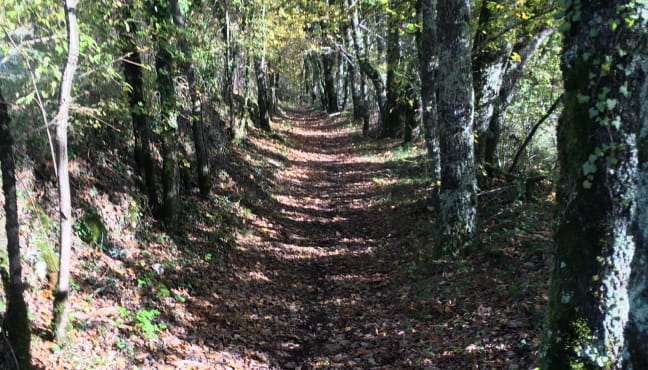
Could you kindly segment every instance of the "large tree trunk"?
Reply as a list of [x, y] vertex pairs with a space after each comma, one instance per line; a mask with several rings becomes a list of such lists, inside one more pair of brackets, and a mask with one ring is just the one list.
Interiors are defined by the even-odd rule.
[[[201, 195], [205, 197], [209, 194], [211, 187], [209, 160], [206, 147], [204, 131], [204, 124], [202, 108], [202, 98], [200, 92], [200, 87], [196, 84], [194, 68], [192, 62], [192, 56], [191, 49], [186, 40], [181, 40], [179, 44], [185, 59], [182, 63], [182, 68], [186, 76], [190, 95], [190, 102], [191, 106], [190, 113], [190, 124], [192, 131], [193, 140], [196, 152], [196, 161], [197, 167], [198, 183]], [[185, 28], [185, 22], [177, 0], [172, 0], [171, 3], [174, 23], [181, 28]]]
[[[397, 72], [401, 56], [400, 39], [400, 31], [398, 28], [398, 22], [395, 16], [390, 16], [389, 26], [387, 32], [387, 40], [386, 63], [387, 67], [386, 82], [386, 99], [385, 104], [386, 118], [382, 126], [382, 130], [380, 133], [380, 138], [395, 138], [403, 125], [401, 118], [401, 108], [399, 102], [401, 95], [401, 84], [397, 80]], [[396, 6], [393, 0], [391, 6]]]
[[170, 4], [160, 0], [154, 0], [151, 7], [153, 17], [160, 27], [161, 34], [157, 35], [157, 50], [155, 60], [157, 72], [156, 81], [160, 99], [160, 124], [162, 128], [161, 138], [162, 142], [161, 152], [162, 158], [162, 212], [161, 216], [167, 226], [173, 225], [176, 219], [179, 200], [179, 192], [178, 145], [178, 131], [176, 98], [173, 78], [174, 74], [173, 58], [170, 52], [169, 42], [164, 34], [168, 29], [172, 16]]
[[428, 152], [428, 157], [429, 163], [428, 167], [433, 188], [432, 199], [433, 203], [437, 204], [440, 176], [440, 161], [439, 144], [437, 132], [438, 126], [437, 116], [436, 87], [438, 83], [436, 74], [438, 65], [437, 53], [436, 0], [421, 0], [421, 12], [423, 28], [420, 41], [420, 56], [421, 96], [423, 125], [425, 141]]
[[27, 306], [23, 296], [24, 286], [22, 278], [17, 199], [16, 190], [15, 167], [14, 142], [10, 126], [10, 117], [8, 111], [8, 105], [0, 91], [0, 159], [2, 174], [2, 185], [4, 196], [5, 224], [7, 240], [7, 253], [9, 261], [9, 275], [2, 266], [2, 279], [7, 300], [6, 314], [2, 325], [7, 333], [11, 347], [15, 354], [20, 368], [27, 369], [31, 367], [31, 357], [30, 353], [31, 333], [29, 323]]
[[506, 5], [507, 0], [498, 0], [493, 2], [489, 1], [484, 1], [481, 7], [478, 26], [475, 35], [472, 66], [475, 95], [475, 114], [474, 129], [477, 139], [475, 146], [475, 162], [478, 167], [483, 166], [486, 146], [486, 135], [495, 107], [503, 81], [506, 65], [513, 50], [513, 43], [507, 42], [504, 34], [492, 41], [488, 42], [493, 36], [501, 33], [509, 26], [499, 19], [492, 5]]
[[[564, 109], [558, 124], [558, 144], [560, 172], [557, 194], [559, 220], [555, 235], [556, 245], [547, 312], [547, 325], [541, 355], [543, 369], [596, 368], [621, 369], [625, 327], [628, 317], [629, 305], [627, 288], [631, 261], [635, 247], [630, 227], [635, 207], [637, 164], [635, 137], [640, 105], [639, 92], [644, 76], [631, 51], [637, 51], [640, 45], [639, 38], [644, 29], [638, 24], [631, 28], [624, 20], [635, 19], [637, 8], [623, 8], [637, 2], [616, 0], [579, 3], [566, 9], [567, 19], [578, 14], [580, 20], [573, 22], [563, 35], [562, 69], [565, 86]], [[645, 351], [640, 358], [633, 358], [638, 364], [647, 358]], [[637, 348], [642, 352], [646, 341]], [[617, 26], [609, 26], [618, 18]], [[646, 325], [639, 319], [640, 326]]]
[[[149, 202], [149, 207], [154, 210], [158, 208], [158, 196], [155, 175], [155, 162], [152, 155], [153, 151], [151, 145], [152, 132], [150, 126], [150, 118], [146, 112], [143, 84], [144, 79], [141, 59], [139, 54], [134, 36], [123, 28], [121, 29], [124, 45], [123, 49], [126, 56], [123, 63], [125, 81], [130, 85], [131, 89], [127, 90], [127, 94], [129, 99], [131, 118], [133, 122], [133, 133], [135, 140], [134, 156], [136, 169], [143, 174], [144, 189], [148, 197]], [[131, 32], [135, 33], [136, 27], [135, 22], [129, 21]], [[127, 18], [130, 18], [130, 14], [127, 14]]]
[[441, 166], [441, 186], [439, 199], [440, 229], [441, 235], [438, 246], [443, 252], [458, 253], [471, 249], [476, 242], [476, 205], [477, 201], [473, 151], [473, 92], [471, 66], [470, 31], [470, 0], [445, 0], [437, 3], [437, 27], [439, 59], [438, 80], [438, 113]]
[[331, 52], [326, 52], [321, 55], [323, 72], [324, 76], [324, 91], [326, 98], [326, 109], [327, 113], [334, 113], [339, 111], [338, 104], [338, 97], [336, 88], [335, 83], [335, 70], [334, 70], [336, 58], [334, 52], [330, 51]]
[[68, 304], [72, 230], [71, 199], [68, 167], [67, 134], [69, 122], [69, 111], [72, 100], [71, 93], [73, 80], [77, 67], [79, 52], [79, 35], [76, 17], [76, 0], [65, 0], [64, 9], [66, 19], [68, 42], [68, 55], [61, 82], [59, 94], [58, 111], [54, 119], [56, 127], [56, 148], [57, 172], [59, 192], [59, 213], [60, 219], [59, 242], [59, 271], [57, 288], [54, 295], [52, 329], [58, 342], [63, 342], [65, 338], [68, 315]]
[[266, 75], [264, 57], [255, 57], [254, 61], [254, 65], [256, 73], [257, 91], [258, 117], [258, 126], [264, 130], [270, 131], [270, 120], [268, 106], [268, 97], [266, 81]]
[[[636, 195], [635, 236], [636, 243], [634, 255], [631, 264], [631, 272], [629, 284], [629, 297], [630, 301], [629, 320], [626, 331], [628, 360], [629, 364], [626, 364], [626, 368], [643, 369], [648, 369], [648, 80], [644, 75], [642, 88], [639, 98], [641, 103], [639, 125], [637, 132], [638, 166], [638, 186]], [[642, 64], [646, 67], [646, 62], [645, 58]]]

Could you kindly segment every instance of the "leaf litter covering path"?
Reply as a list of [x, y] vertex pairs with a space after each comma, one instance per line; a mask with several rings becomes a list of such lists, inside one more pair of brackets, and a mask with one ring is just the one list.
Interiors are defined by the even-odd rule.
[[[215, 288], [204, 321], [215, 328], [203, 335], [215, 332], [223, 345], [243, 357], [222, 368], [356, 368], [361, 369], [424, 368], [428, 369], [501, 368], [530, 368], [536, 356], [547, 269], [541, 257], [532, 254], [511, 271], [501, 266], [518, 264], [515, 240], [498, 255], [478, 254], [466, 262], [440, 261], [424, 279], [411, 266], [418, 249], [411, 246], [428, 243], [413, 231], [418, 220], [427, 216], [425, 201], [380, 207], [377, 200], [389, 197], [396, 187], [385, 188], [374, 179], [403, 172], [403, 163], [388, 163], [379, 156], [359, 155], [357, 147], [369, 148], [372, 142], [363, 140], [359, 132], [345, 124], [343, 117], [335, 121], [304, 110], [288, 112], [291, 124], [278, 127], [278, 135], [253, 137], [249, 150], [256, 150], [263, 158], [259, 163], [279, 168], [275, 178], [251, 191], [247, 200], [252, 211], [248, 218], [250, 231], [241, 235], [228, 259], [238, 280]], [[403, 188], [405, 198], [424, 198], [425, 186]], [[250, 173], [251, 184], [263, 183], [263, 179]], [[260, 194], [269, 195], [261, 202], [250, 201]]]
[[136, 201], [125, 195], [137, 193], [131, 177], [110, 163], [121, 163], [117, 157], [101, 166], [83, 164], [84, 174], [93, 169], [95, 178], [74, 171], [81, 201], [98, 208], [111, 231], [111, 243], [98, 248], [79, 243], [73, 259], [75, 290], [71, 297], [71, 341], [64, 349], [49, 340], [47, 325], [51, 319], [51, 290], [37, 288], [38, 281], [26, 292], [36, 336], [32, 352], [36, 369], [308, 369], [312, 368], [379, 369], [500, 369], [531, 368], [536, 356], [547, 282], [546, 250], [551, 241], [549, 202], [511, 202], [499, 197], [483, 200], [483, 246], [466, 260], [425, 261], [431, 238], [427, 226], [433, 214], [425, 201], [430, 186], [424, 179], [422, 143], [404, 151], [397, 142], [367, 139], [342, 116], [333, 120], [305, 110], [291, 110], [285, 122], [275, 124], [271, 134], [253, 130], [248, 139], [231, 147], [209, 200], [186, 194], [176, 231], [165, 231], [149, 219], [133, 225], [127, 216]]

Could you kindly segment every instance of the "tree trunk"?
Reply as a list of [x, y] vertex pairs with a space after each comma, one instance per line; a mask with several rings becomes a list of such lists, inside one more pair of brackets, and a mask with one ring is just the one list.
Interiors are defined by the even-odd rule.
[[[338, 97], [338, 109], [343, 111], [346, 105], [347, 100], [348, 96], [347, 90], [348, 86], [348, 74], [345, 67], [346, 66], [344, 52], [342, 51], [338, 51], [337, 54], [336, 82], [337, 90], [336, 94]], [[344, 30], [340, 33], [345, 34]]]
[[385, 87], [381, 77], [379, 71], [370, 64], [365, 50], [362, 33], [360, 29], [358, 7], [354, 9], [352, 20], [352, 27], [355, 35], [354, 40], [354, 44], [358, 60], [358, 64], [362, 72], [370, 79], [373, 84], [380, 112], [378, 126], [380, 132], [384, 123], [387, 119], [387, 114], [386, 103], [387, 99]]
[[[560, 177], [557, 190], [558, 224], [555, 235], [556, 245], [547, 312], [547, 325], [542, 347], [541, 359], [542, 369], [595, 368], [620, 369], [624, 344], [624, 330], [628, 317], [629, 306], [627, 285], [630, 273], [630, 263], [635, 247], [631, 230], [635, 206], [637, 167], [635, 139], [640, 104], [639, 93], [644, 77], [635, 56], [631, 51], [639, 51], [642, 26], [629, 27], [626, 21], [640, 15], [635, 7], [624, 8], [635, 1], [592, 1], [581, 7], [578, 1], [566, 9], [567, 22], [578, 16], [579, 20], [572, 22], [563, 34], [562, 68], [565, 90], [564, 108], [558, 124], [558, 159], [560, 167]], [[641, 359], [633, 358], [643, 362], [647, 357], [644, 351]], [[610, 26], [619, 18], [618, 26]]]
[[476, 239], [476, 205], [477, 201], [473, 151], [473, 95], [471, 64], [470, 33], [470, 0], [447, 0], [437, 3], [437, 27], [439, 60], [438, 79], [438, 115], [440, 143], [441, 171], [441, 182], [439, 211], [441, 236], [437, 247], [441, 251], [455, 254], [470, 250], [474, 246]]
[[57, 172], [59, 192], [59, 212], [60, 220], [59, 243], [59, 271], [57, 288], [54, 295], [52, 329], [58, 342], [64, 342], [68, 318], [68, 303], [72, 232], [71, 199], [68, 166], [67, 135], [69, 120], [69, 111], [72, 100], [71, 94], [74, 75], [76, 71], [79, 53], [79, 35], [76, 16], [76, 0], [65, 0], [64, 9], [66, 20], [68, 43], [68, 55], [61, 82], [59, 94], [58, 111], [54, 119], [56, 127], [56, 148]]
[[[186, 76], [190, 95], [190, 102], [191, 106], [190, 113], [190, 125], [192, 129], [192, 136], [196, 152], [196, 161], [197, 167], [198, 183], [201, 195], [205, 197], [209, 194], [211, 187], [209, 160], [205, 143], [204, 126], [200, 88], [196, 83], [195, 78], [195, 73], [192, 61], [192, 56], [191, 49], [186, 40], [180, 40], [179, 45], [185, 59], [182, 63], [182, 68]], [[185, 22], [177, 0], [172, 0], [171, 4], [174, 22], [179, 28], [186, 29]]]
[[2, 185], [5, 201], [4, 207], [6, 220], [7, 250], [9, 262], [9, 274], [2, 268], [2, 279], [7, 300], [7, 306], [3, 326], [7, 333], [11, 347], [16, 356], [19, 368], [24, 369], [31, 368], [31, 357], [30, 353], [31, 333], [29, 323], [27, 306], [23, 296], [24, 286], [22, 278], [17, 199], [16, 190], [15, 167], [14, 142], [10, 126], [10, 117], [8, 111], [8, 104], [0, 93], [0, 159], [2, 174]]
[[[401, 97], [401, 85], [397, 80], [397, 72], [401, 55], [400, 42], [400, 31], [398, 28], [398, 23], [395, 16], [390, 16], [389, 26], [387, 32], [386, 63], [387, 67], [386, 82], [386, 99], [385, 103], [386, 117], [380, 133], [380, 138], [395, 138], [403, 125], [399, 101]], [[391, 6], [396, 6], [393, 0]]]
[[335, 61], [335, 53], [331, 52], [327, 52], [321, 55], [324, 78], [324, 91], [326, 98], [326, 109], [327, 113], [334, 113], [339, 111], [338, 104], [338, 97], [336, 88], [335, 83], [335, 75], [334, 71]]
[[266, 81], [266, 76], [264, 58], [262, 57], [255, 57], [254, 64], [256, 73], [257, 89], [258, 118], [258, 126], [264, 130], [270, 131], [270, 120], [268, 108], [268, 97]]
[[155, 59], [157, 72], [156, 81], [160, 99], [160, 122], [162, 129], [161, 137], [162, 141], [161, 153], [163, 162], [162, 167], [162, 218], [167, 226], [173, 225], [176, 219], [179, 200], [179, 173], [177, 155], [178, 157], [178, 131], [176, 97], [173, 79], [174, 75], [173, 58], [169, 50], [170, 46], [167, 38], [164, 33], [168, 31], [172, 15], [170, 4], [160, 0], [154, 0], [151, 9], [153, 17], [160, 27], [161, 34], [157, 35], [157, 50]]
[[[349, 64], [349, 72], [351, 77], [350, 81], [353, 104], [353, 112], [354, 122], [362, 122], [363, 126], [363, 134], [367, 133], [369, 129], [369, 113], [366, 98], [366, 88], [363, 75], [358, 67], [360, 55], [357, 51], [363, 47], [354, 47], [357, 43], [362, 42], [360, 31], [355, 28], [357, 24], [352, 21], [350, 27], [347, 28], [347, 43], [355, 50], [354, 54], [353, 62]], [[351, 1], [349, 0], [348, 5], [350, 7], [352, 6]], [[355, 8], [353, 13], [355, 18], [356, 11]]]
[[[130, 85], [131, 89], [126, 91], [129, 99], [131, 118], [133, 122], [133, 133], [135, 140], [134, 156], [136, 169], [143, 174], [144, 189], [148, 197], [149, 203], [149, 207], [154, 210], [159, 207], [156, 181], [155, 176], [155, 162], [152, 155], [151, 141], [152, 135], [150, 124], [150, 118], [146, 112], [143, 84], [144, 79], [141, 60], [133, 34], [127, 33], [125, 29], [121, 29], [124, 45], [123, 51], [126, 55], [123, 64], [125, 81]], [[135, 32], [136, 23], [132, 21], [128, 21], [132, 32]], [[130, 18], [130, 14], [126, 14], [126, 18]]]
[[[638, 185], [636, 199], [636, 213], [634, 222], [635, 238], [636, 243], [634, 256], [631, 262], [631, 272], [628, 290], [630, 303], [628, 324], [626, 329], [627, 349], [628, 358], [625, 368], [643, 369], [648, 368], [648, 103], [648, 80], [644, 75], [642, 89], [639, 96], [641, 104], [639, 122], [637, 133], [638, 165]], [[646, 68], [646, 59], [642, 64]]]
[[[357, 60], [352, 60], [348, 65], [347, 74], [348, 72], [349, 89], [351, 93], [351, 99], [353, 106], [353, 119], [354, 123], [359, 123], [362, 119], [362, 112], [364, 100], [363, 101], [360, 89], [360, 84], [357, 66]], [[347, 43], [350, 47], [353, 45], [352, 30], [350, 26], [347, 30]]]
[[510, 62], [502, 79], [502, 84], [500, 87], [499, 95], [495, 101], [488, 129], [482, 136], [480, 141], [484, 146], [484, 154], [483, 158], [477, 158], [476, 163], [479, 166], [486, 162], [496, 165], [497, 147], [499, 143], [501, 128], [505, 118], [506, 112], [512, 101], [515, 94], [517, 82], [523, 74], [524, 67], [530, 58], [539, 47], [555, 30], [548, 26], [544, 26], [538, 33], [531, 37], [525, 35], [518, 40], [514, 49], [520, 56], [520, 61], [515, 63]]
[[279, 73], [273, 72], [270, 76], [270, 82], [271, 80], [269, 95], [268, 99], [269, 105], [269, 113], [272, 118], [278, 114], [278, 101], [280, 97], [278, 96], [278, 92], [280, 81], [280, 77]]
[[505, 35], [501, 35], [491, 42], [486, 41], [501, 33], [509, 26], [503, 21], [499, 20], [492, 5], [506, 5], [507, 1], [503, 0], [492, 1], [484, 1], [481, 7], [478, 26], [475, 35], [473, 50], [473, 60], [472, 65], [475, 96], [475, 115], [474, 130], [477, 137], [475, 148], [475, 157], [476, 167], [483, 166], [486, 147], [486, 135], [503, 81], [506, 66], [513, 49], [512, 43], [506, 41]]

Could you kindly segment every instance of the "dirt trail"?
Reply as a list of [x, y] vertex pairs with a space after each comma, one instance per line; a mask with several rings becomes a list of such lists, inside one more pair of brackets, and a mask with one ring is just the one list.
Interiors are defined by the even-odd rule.
[[393, 363], [398, 350], [387, 334], [399, 323], [398, 300], [390, 293], [392, 284], [390, 261], [380, 249], [389, 228], [384, 217], [374, 212], [371, 206], [376, 191], [371, 178], [383, 170], [382, 165], [365, 162], [354, 150], [353, 131], [333, 121], [306, 111], [289, 111], [292, 126], [287, 133], [290, 146], [287, 165], [280, 173], [274, 184], [275, 211], [267, 218], [260, 218], [257, 226], [266, 231], [250, 240], [250, 249], [257, 249], [264, 275], [273, 277], [266, 291], [283, 301], [271, 320], [273, 341], [269, 340], [267, 350], [281, 368], [344, 366], [374, 367]]
[[[200, 324], [184, 340], [197, 340], [203, 351], [212, 351], [218, 368], [343, 369], [401, 369], [532, 368], [537, 352], [545, 274], [544, 263], [540, 257], [526, 253], [515, 240], [498, 254], [474, 253], [470, 259], [427, 262], [428, 274], [423, 277], [417, 267], [429, 234], [415, 234], [429, 213], [424, 200], [429, 191], [416, 159], [388, 160], [385, 154], [397, 152], [396, 143], [369, 141], [343, 117], [333, 119], [304, 110], [287, 111], [287, 123], [276, 123], [272, 134], [255, 134], [237, 155], [247, 162], [228, 170], [237, 186], [244, 185], [241, 204], [250, 210], [237, 241], [220, 270], [206, 271], [205, 284], [194, 292], [195, 299], [188, 309], [194, 316], [190, 325]], [[517, 268], [519, 260], [528, 261]]]

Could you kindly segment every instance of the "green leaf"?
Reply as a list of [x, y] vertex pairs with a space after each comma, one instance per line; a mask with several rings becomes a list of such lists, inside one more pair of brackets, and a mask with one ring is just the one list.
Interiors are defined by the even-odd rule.
[[621, 126], [621, 120], [620, 116], [616, 116], [612, 122], [610, 124], [618, 130], [619, 130]]
[[620, 88], [619, 90], [622, 95], [627, 98], [628, 96], [629, 98], [629, 94], [627, 82], [625, 82]]
[[609, 166], [616, 166], [618, 163], [619, 162], [617, 158], [612, 156], [608, 156], [606, 159]]
[[571, 28], [571, 23], [569, 21], [565, 21], [565, 22], [561, 24], [558, 30], [561, 32], [566, 32], [570, 30]]
[[589, 118], [592, 119], [598, 116], [599, 115], [599, 111], [594, 107], [591, 107], [588, 112], [589, 114]]
[[589, 162], [585, 162], [582, 166], [582, 169], [583, 175], [588, 176], [586, 175], [594, 174], [597, 170], [595, 163], [588, 161]]
[[35, 91], [32, 91], [32, 92], [25, 96], [18, 99], [17, 99], [16, 103], [20, 105], [29, 105], [33, 100], [35, 96]]

